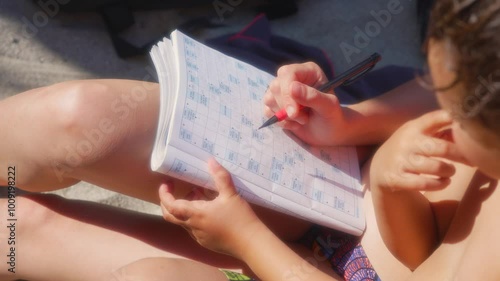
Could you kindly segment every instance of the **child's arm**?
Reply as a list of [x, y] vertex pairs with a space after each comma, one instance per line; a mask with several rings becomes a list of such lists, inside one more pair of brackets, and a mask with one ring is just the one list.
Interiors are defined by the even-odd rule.
[[443, 135], [443, 130], [452, 123], [448, 114], [443, 111], [435, 111], [407, 123], [395, 132], [377, 151], [370, 166], [370, 186], [379, 230], [386, 245], [397, 258], [411, 269], [415, 269], [419, 265], [434, 251], [439, 242], [436, 228], [436, 224], [430, 202], [421, 192], [443, 189], [450, 183], [450, 178], [455, 172], [454, 166], [441, 158], [464, 162], [453, 142], [437, 136]]
[[[313, 267], [305, 260], [300, 257], [271, 232], [257, 217], [253, 212], [248, 203], [239, 196], [234, 187], [230, 174], [214, 160], [209, 162], [209, 167], [219, 193], [217, 197], [211, 201], [197, 200], [197, 194], [190, 201], [186, 200], [175, 199], [169, 192], [168, 184], [161, 186], [160, 191], [161, 205], [164, 217], [167, 221], [183, 226], [199, 244], [214, 251], [231, 255], [245, 262], [261, 280], [336, 280], [321, 271]], [[338, 280], [343, 280], [339, 276]]]
[[[291, 131], [304, 141], [314, 145], [353, 145], [376, 144], [383, 142], [402, 124], [407, 121], [437, 108], [436, 100], [432, 92], [426, 90], [415, 80], [406, 83], [382, 95], [363, 102], [345, 107], [341, 107], [335, 95], [318, 92], [315, 88], [327, 82], [326, 78], [320, 67], [313, 63], [287, 65], [280, 68], [277, 74], [277, 78], [271, 82], [269, 89], [264, 98], [265, 107], [265, 114], [270, 117], [281, 108], [289, 108], [288, 119], [278, 124]], [[298, 111], [298, 104], [308, 107], [308, 110]]]

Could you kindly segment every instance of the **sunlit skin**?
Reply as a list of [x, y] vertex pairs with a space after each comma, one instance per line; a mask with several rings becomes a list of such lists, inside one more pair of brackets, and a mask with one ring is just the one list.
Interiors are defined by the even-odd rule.
[[[457, 163], [443, 164], [459, 154], [490, 177], [499, 179], [500, 142], [493, 132], [486, 130], [481, 124], [462, 119], [454, 110], [460, 103], [461, 83], [447, 91], [436, 93], [441, 105], [454, 119], [448, 118], [437, 111], [417, 117], [434, 109], [435, 95], [423, 93], [416, 81], [412, 81], [383, 96], [349, 107], [351, 113], [363, 113], [344, 118], [330, 118], [324, 127], [344, 128], [348, 120], [351, 131], [323, 130], [318, 133], [335, 131], [346, 134], [319, 137], [320, 141], [336, 144], [384, 143], [377, 152], [380, 165], [365, 164], [362, 170], [363, 183], [366, 190], [364, 204], [367, 217], [367, 227], [361, 241], [369, 259], [382, 280], [499, 280], [500, 238], [500, 193], [495, 182], [470, 167]], [[308, 225], [261, 213], [259, 217], [280, 232], [275, 236], [235, 192], [230, 176], [224, 168], [211, 162], [212, 175], [221, 194], [211, 201], [185, 201], [177, 193], [185, 189], [178, 184], [174, 190], [171, 182], [162, 185], [160, 192], [165, 219], [185, 226], [198, 240], [192, 240], [182, 228], [166, 223], [160, 218], [118, 210], [87, 202], [77, 202], [40, 194], [18, 197], [20, 227], [16, 235], [19, 240], [19, 257], [20, 273], [12, 277], [3, 264], [0, 277], [33, 280], [78, 280], [115, 280], [108, 276], [103, 279], [97, 277], [124, 266], [111, 277], [131, 277], [154, 281], [168, 278], [175, 280], [228, 280], [216, 267], [243, 268], [242, 261], [201, 249], [196, 241], [209, 248], [230, 254], [243, 260], [261, 280], [282, 280], [284, 274], [300, 274], [300, 280], [344, 280], [332, 271], [328, 261], [322, 259], [318, 270], [307, 266], [306, 259], [317, 256], [311, 250], [296, 244], [284, 244], [277, 236], [293, 242]], [[157, 85], [151, 85], [150, 98], [137, 106], [134, 114], [123, 122], [119, 122], [109, 145], [98, 146], [93, 152], [99, 157], [73, 168], [63, 183], [55, 177], [49, 160], [64, 163], [67, 153], [54, 154], [50, 147], [72, 145], [81, 139], [79, 132], [92, 129], [109, 113], [109, 104], [142, 81], [100, 80], [66, 83], [33, 90], [0, 102], [0, 111], [11, 118], [0, 119], [0, 127], [8, 128], [13, 124], [19, 129], [5, 139], [0, 147], [2, 157], [15, 160], [16, 165], [22, 172], [18, 183], [32, 191], [44, 191], [64, 187], [83, 180], [147, 200], [158, 203], [158, 186], [167, 179], [151, 173], [148, 163], [156, 125], [158, 92]], [[392, 255], [381, 237], [381, 228], [395, 226], [376, 222], [372, 199], [377, 182], [371, 182], [369, 174], [373, 169], [381, 185], [386, 179], [383, 173], [399, 173], [400, 162], [410, 162], [402, 179], [409, 175], [413, 180], [395, 188], [414, 188], [412, 195], [421, 195], [414, 206], [424, 209], [412, 209], [398, 201], [381, 201], [391, 207], [406, 208], [407, 212], [394, 211], [404, 219], [396, 221], [396, 237], [403, 237], [397, 242], [405, 252], [400, 255], [413, 254], [412, 272]], [[431, 42], [428, 61], [435, 87], [448, 86], [455, 76], [447, 51], [441, 42]], [[292, 96], [296, 101], [309, 102], [312, 110], [329, 113], [335, 104], [332, 95], [324, 95], [303, 84]], [[453, 151], [440, 151], [440, 156], [424, 155], [415, 140], [423, 138], [438, 141], [432, 133], [440, 130], [452, 127], [454, 142], [445, 143]], [[301, 82], [299, 73], [318, 73], [319, 67], [307, 64], [289, 66], [279, 80], [285, 84]], [[309, 118], [310, 123], [293, 125], [315, 129], [315, 121], [326, 122], [318, 118]], [[279, 109], [286, 93], [276, 93], [273, 103]], [[430, 223], [430, 227], [415, 228], [414, 218]], [[436, 165], [418, 165], [423, 158], [412, 157], [420, 154]], [[420, 244], [431, 243], [424, 252], [415, 240], [425, 235], [430, 239], [419, 239]], [[45, 125], [34, 131], [31, 120], [37, 120]], [[178, 258], [182, 256], [198, 260], [209, 265]], [[0, 206], [7, 208], [7, 200], [0, 200]], [[98, 240], [100, 247], [87, 246]], [[48, 251], [54, 258], [44, 259]], [[424, 171], [427, 177], [418, 177]], [[421, 232], [408, 230], [407, 226]]]
[[[466, 95], [462, 95], [459, 91], [466, 91], [461, 83], [445, 91], [438, 91], [436, 95], [441, 107], [449, 112], [454, 120], [451, 126], [454, 141], [462, 154], [468, 160], [469, 164], [476, 167], [485, 174], [496, 179], [500, 178], [500, 139], [499, 135], [485, 128], [477, 122], [470, 120], [462, 110], [464, 102], [466, 102]], [[429, 51], [428, 60], [435, 88], [444, 88], [456, 79], [456, 75], [451, 66], [450, 60], [454, 60], [450, 56], [445, 44], [431, 40]]]
[[[379, 149], [372, 161], [368, 187], [371, 191], [378, 227], [385, 243], [394, 255], [414, 271], [395, 280], [451, 280], [459, 276], [469, 280], [471, 275], [494, 277], [487, 269], [479, 274], [476, 269], [482, 256], [493, 263], [495, 254], [488, 254], [487, 249], [495, 246], [484, 242], [485, 236], [498, 235], [500, 227], [492, 227], [492, 214], [498, 212], [500, 197], [495, 191], [496, 182], [485, 177], [471, 168], [452, 161], [456, 160], [471, 164], [492, 177], [496, 176], [498, 153], [485, 144], [494, 143], [493, 133], [474, 123], [468, 122], [446, 113], [457, 103], [456, 98], [464, 86], [459, 83], [443, 93], [437, 93], [444, 111], [436, 111], [410, 121], [398, 129]], [[294, 265], [300, 264], [303, 260], [275, 238], [254, 217], [235, 194], [233, 185], [224, 169], [212, 163], [212, 175], [221, 193], [215, 200], [208, 202], [188, 202], [175, 200], [162, 188], [160, 194], [165, 219], [190, 229], [192, 235], [205, 247], [235, 256], [246, 262], [262, 280], [277, 280]], [[430, 42], [429, 64], [434, 86], [448, 85], [453, 81], [454, 73], [450, 68], [447, 53], [442, 42]], [[367, 254], [374, 263], [376, 271], [394, 279], [394, 271], [386, 271], [379, 265], [385, 261], [368, 249]], [[253, 229], [251, 239], [231, 229], [239, 221], [243, 221], [247, 230]], [[212, 223], [208, 225], [203, 222], [224, 221], [224, 219], [212, 220], [215, 216], [219, 217], [228, 212], [233, 220], [230, 225]], [[320, 271], [312, 271], [306, 280], [332, 280], [332, 276], [326, 276]], [[369, 233], [378, 228], [368, 220], [363, 245], [370, 249]], [[454, 140], [440, 139], [439, 133], [451, 127]], [[430, 141], [432, 145], [427, 149], [422, 149], [419, 140]], [[389, 183], [385, 175], [392, 172], [398, 180]], [[229, 202], [240, 206], [228, 210]], [[420, 160], [408, 165], [415, 156]], [[273, 249], [272, 256], [266, 249]], [[253, 250], [248, 252], [249, 243]], [[364, 172], [364, 182], [368, 178]], [[367, 213], [372, 212], [368, 206]]]

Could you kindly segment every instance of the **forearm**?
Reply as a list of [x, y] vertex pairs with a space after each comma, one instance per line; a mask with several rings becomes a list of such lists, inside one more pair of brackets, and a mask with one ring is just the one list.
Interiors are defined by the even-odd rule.
[[415, 269], [427, 258], [432, 254], [437, 244], [437, 234], [434, 217], [429, 201], [418, 191], [392, 191], [383, 189], [372, 185], [371, 187], [373, 204], [380, 233], [386, 245], [396, 258], [411, 269]]
[[391, 134], [405, 122], [437, 108], [438, 106], [434, 94], [430, 91], [423, 88], [416, 79], [414, 79], [380, 96], [348, 107], [349, 111], [347, 115], [347, 120], [350, 125], [349, 131], [351, 132], [347, 140], [347, 144], [375, 144], [380, 143], [387, 139]]
[[310, 280], [334, 280], [334, 279], [313, 266], [307, 261], [301, 257], [280, 240], [261, 223], [260, 229], [254, 232], [255, 234], [252, 239], [245, 241], [244, 249], [240, 257], [252, 270], [259, 278], [259, 280], [267, 281], [276, 280], [299, 280], [303, 281]]

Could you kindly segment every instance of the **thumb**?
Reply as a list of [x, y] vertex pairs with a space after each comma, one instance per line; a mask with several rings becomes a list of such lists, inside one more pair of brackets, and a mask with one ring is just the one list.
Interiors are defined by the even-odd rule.
[[175, 201], [173, 194], [174, 187], [172, 182], [165, 182], [161, 184], [158, 191], [161, 202], [171, 203]]
[[209, 171], [215, 183], [215, 187], [221, 196], [229, 197], [237, 193], [232, 180], [231, 174], [212, 157], [208, 162]]
[[295, 102], [303, 106], [310, 108], [318, 113], [319, 115], [324, 116], [330, 115], [340, 108], [340, 105], [338, 99], [335, 95], [323, 93], [314, 88], [297, 82], [293, 82], [291, 86], [291, 96]]

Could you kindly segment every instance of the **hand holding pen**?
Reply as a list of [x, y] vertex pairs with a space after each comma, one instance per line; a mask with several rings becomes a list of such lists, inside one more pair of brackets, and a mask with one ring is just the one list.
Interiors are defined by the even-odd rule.
[[[332, 80], [318, 87], [318, 91], [323, 92], [327, 92], [331, 89], [333, 89], [341, 85], [347, 85], [353, 82], [362, 76], [375, 66], [376, 63], [380, 60], [380, 56], [378, 53], [374, 53], [367, 59], [363, 61], [351, 68], [345, 72], [337, 76]], [[269, 126], [277, 122], [282, 121], [288, 117], [287, 108], [282, 108], [263, 124], [259, 129]], [[301, 110], [302, 108], [298, 109]]]
[[272, 81], [264, 98], [264, 102], [266, 106], [266, 116], [271, 117], [271, 121], [264, 125], [280, 121], [279, 125], [291, 131], [301, 139], [311, 144], [320, 145], [328, 145], [341, 144], [343, 131], [347, 126], [353, 114], [348, 108], [341, 107], [335, 95], [324, 93], [338, 86], [351, 83], [372, 68], [380, 59], [380, 55], [375, 53], [367, 59], [328, 82], [320, 67], [313, 63], [296, 64], [285, 66], [279, 69], [276, 79]]

